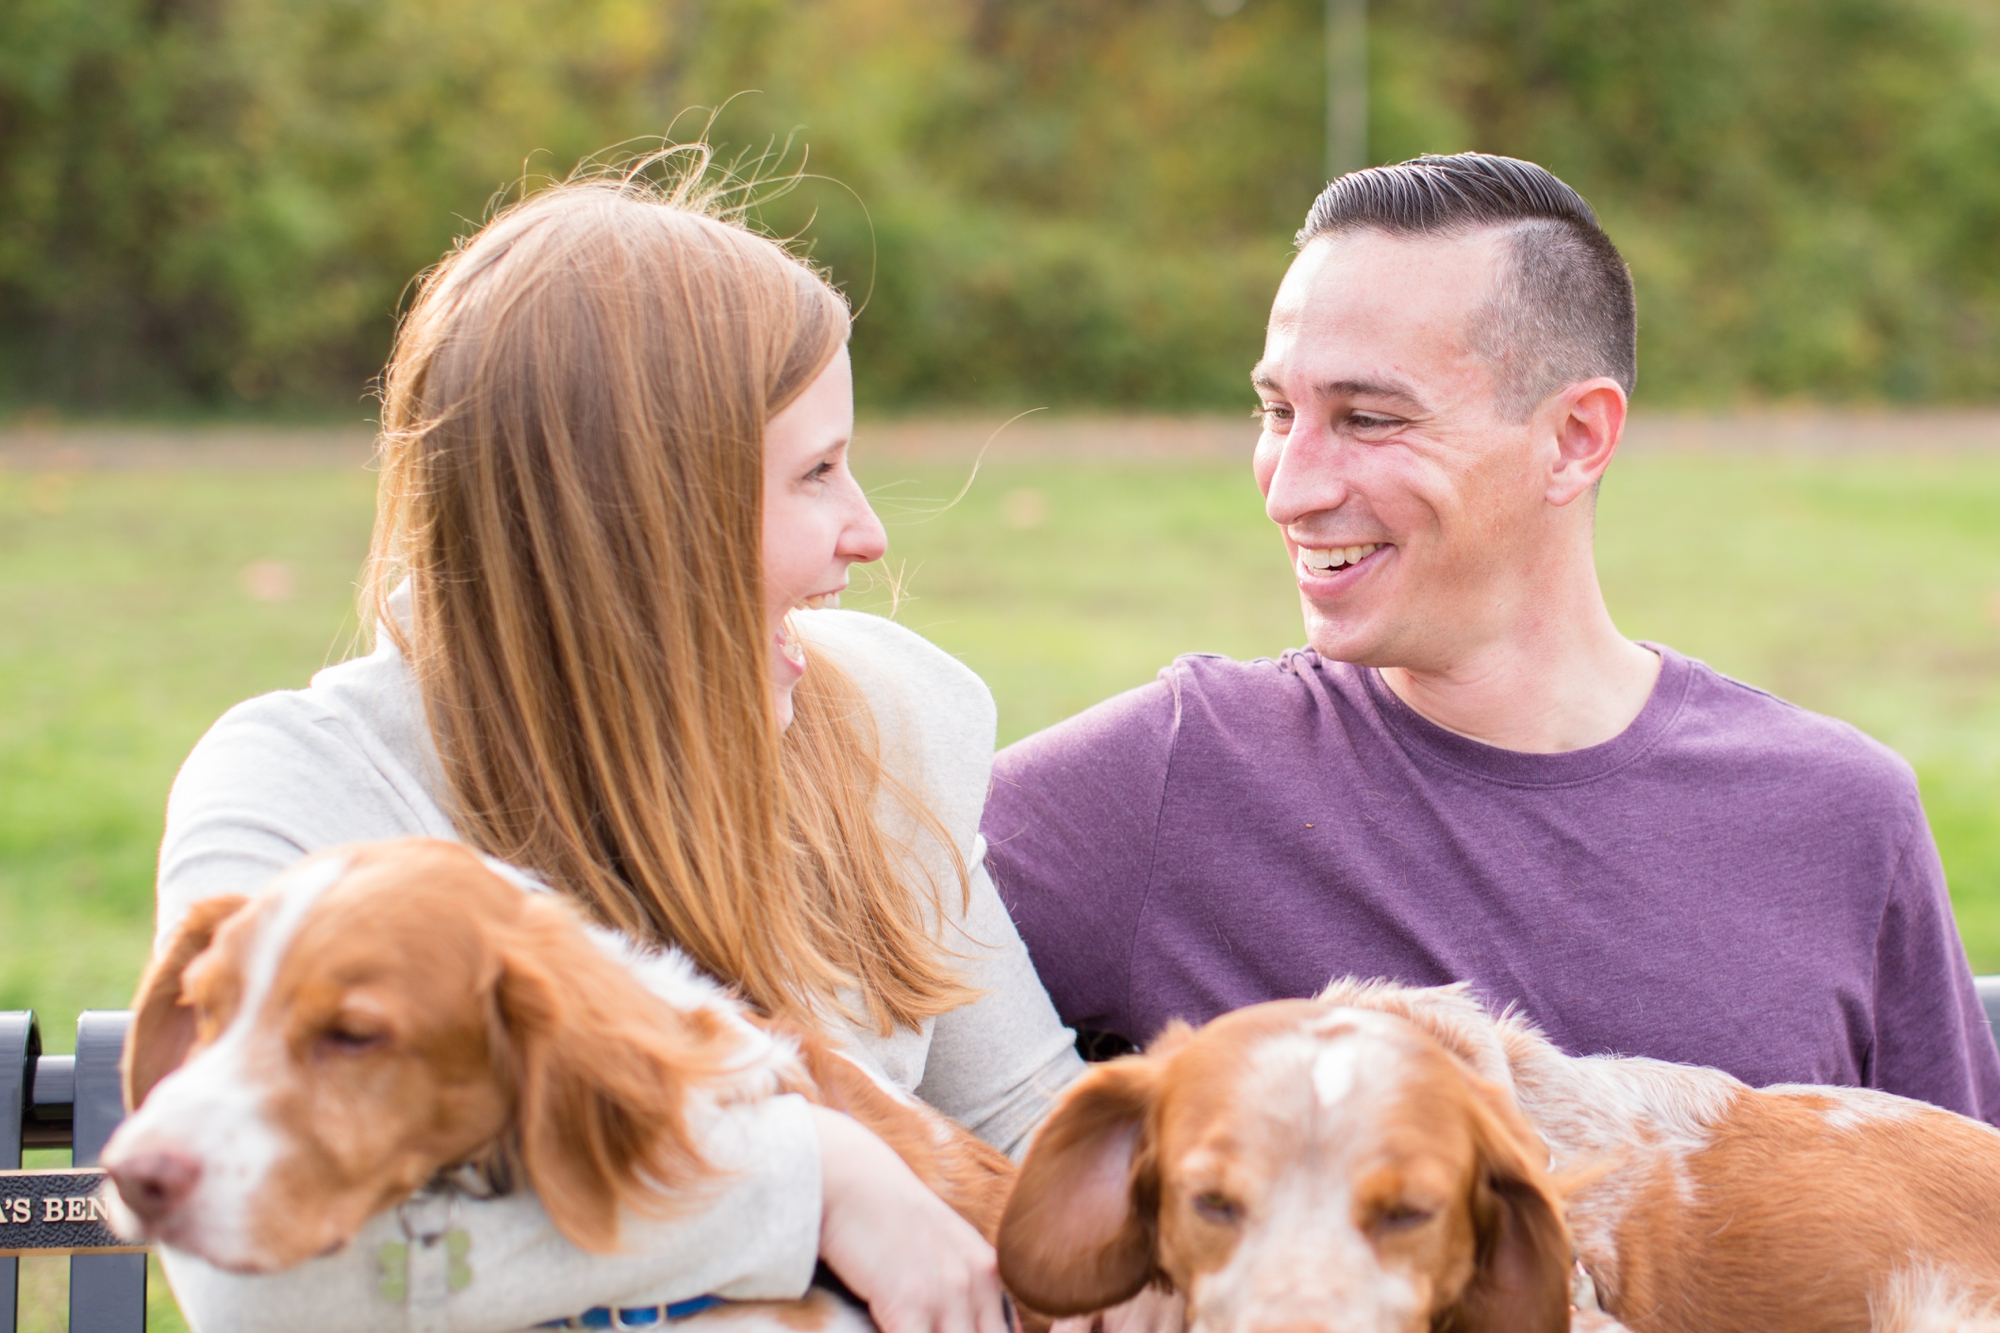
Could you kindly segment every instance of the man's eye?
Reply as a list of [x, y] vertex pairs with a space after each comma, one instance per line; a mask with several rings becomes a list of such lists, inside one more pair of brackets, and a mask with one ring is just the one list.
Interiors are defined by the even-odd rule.
[[1259, 408], [1258, 414], [1270, 422], [1288, 422], [1292, 419], [1293, 411], [1288, 405], [1276, 403], [1266, 403]]
[[1350, 413], [1347, 419], [1350, 426], [1359, 431], [1380, 431], [1392, 429], [1401, 424], [1400, 419], [1364, 413]]

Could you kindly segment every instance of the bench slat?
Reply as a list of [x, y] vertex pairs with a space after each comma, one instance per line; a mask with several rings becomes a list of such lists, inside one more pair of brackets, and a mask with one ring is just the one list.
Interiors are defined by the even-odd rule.
[[[127, 1011], [85, 1011], [79, 1018], [73, 1090], [73, 1164], [77, 1167], [96, 1167], [102, 1149], [124, 1116], [120, 1058], [132, 1015]], [[70, 1333], [144, 1333], [147, 1272], [144, 1254], [97, 1255], [73, 1255], [70, 1260]]]

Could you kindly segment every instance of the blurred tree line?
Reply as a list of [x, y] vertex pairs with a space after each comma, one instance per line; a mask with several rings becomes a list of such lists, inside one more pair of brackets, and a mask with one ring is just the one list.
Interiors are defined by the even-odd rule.
[[[870, 404], [1087, 402], [1164, 407], [1248, 405], [1244, 379], [1294, 230], [1322, 179], [1321, 0], [0, 0], [0, 405], [93, 410], [351, 410], [381, 363], [406, 284], [523, 177], [559, 176], [596, 149], [666, 129], [685, 108], [727, 104], [712, 137], [752, 147], [799, 132], [817, 179], [767, 208], [768, 225], [802, 232], [865, 311], [855, 333], [858, 389]], [[1374, 0], [1370, 36], [1372, 159], [1478, 147], [1541, 160], [1589, 196], [1633, 265], [1641, 293], [1643, 398], [1656, 404], [1809, 395], [1843, 399], [1962, 399], [2000, 395], [2000, 6], [1968, 0]]]

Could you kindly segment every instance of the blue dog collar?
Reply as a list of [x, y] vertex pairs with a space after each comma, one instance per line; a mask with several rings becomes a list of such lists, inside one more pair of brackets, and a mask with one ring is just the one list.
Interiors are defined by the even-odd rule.
[[625, 1329], [648, 1328], [692, 1316], [725, 1303], [722, 1297], [703, 1295], [667, 1305], [639, 1307], [595, 1307], [571, 1318], [552, 1320], [536, 1325], [537, 1328], [562, 1329]]

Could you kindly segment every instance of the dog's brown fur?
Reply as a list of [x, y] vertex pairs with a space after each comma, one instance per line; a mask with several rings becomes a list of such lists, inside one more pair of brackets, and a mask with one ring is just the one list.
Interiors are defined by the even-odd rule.
[[1190, 1329], [1254, 1333], [1348, 1330], [1393, 1333], [1551, 1333], [1568, 1328], [1570, 1248], [1541, 1146], [1502, 1091], [1475, 1076], [1414, 1025], [1304, 1000], [1252, 1006], [1193, 1031], [1176, 1027], [1146, 1053], [1098, 1067], [1067, 1093], [1031, 1148], [999, 1233], [1001, 1271], [1010, 1288], [1039, 1308], [1066, 1314], [1109, 1307], [1156, 1281], [1186, 1296]]
[[[766, 1057], [762, 1074], [742, 1073], [748, 1016], [732, 1001], [681, 1008], [655, 995], [592, 943], [570, 909], [553, 897], [523, 893], [458, 844], [409, 840], [340, 850], [345, 866], [296, 927], [240, 1040], [253, 1043], [262, 1117], [290, 1146], [247, 1203], [257, 1251], [229, 1266], [274, 1270], [323, 1251], [448, 1167], [470, 1162], [531, 1183], [557, 1228], [582, 1248], [615, 1249], [620, 1210], [665, 1213], [699, 1198], [711, 1177], [689, 1129], [690, 1099], [702, 1094], [724, 1102], [792, 1090], [853, 1116], [901, 1154], [917, 1175], [991, 1240], [1015, 1169], [1004, 1156], [919, 1102], [894, 1096], [815, 1034], [782, 1029], [797, 1058]], [[276, 897], [205, 901], [190, 914], [141, 982], [125, 1064], [127, 1105], [140, 1112], [159, 1083], [215, 1043], [238, 1017], [261, 931], [278, 909]], [[107, 1164], [169, 1149], [137, 1114], [106, 1153]], [[162, 1237], [199, 1252], [199, 1237], [167, 1224]]]

